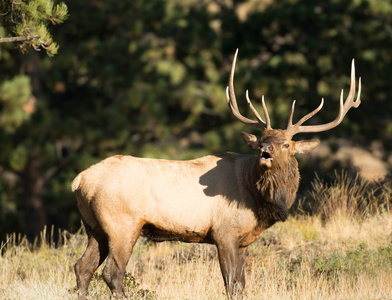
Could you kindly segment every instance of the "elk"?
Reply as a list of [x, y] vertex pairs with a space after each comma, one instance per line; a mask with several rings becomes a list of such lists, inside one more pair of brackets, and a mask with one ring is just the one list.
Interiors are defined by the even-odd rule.
[[75, 265], [78, 295], [79, 299], [85, 299], [91, 277], [98, 267], [106, 260], [106, 264], [102, 272], [104, 280], [116, 298], [125, 297], [122, 285], [124, 271], [138, 236], [143, 236], [155, 241], [176, 241], [214, 244], [217, 248], [220, 267], [228, 298], [241, 298], [245, 283], [244, 266], [248, 247], [268, 228], [279, 221], [285, 221], [288, 216], [288, 210], [294, 202], [300, 177], [295, 153], [307, 153], [319, 145], [319, 139], [293, 141], [292, 137], [298, 133], [310, 133], [326, 131], [335, 127], [340, 123], [351, 107], [357, 108], [360, 103], [361, 82], [359, 78], [358, 96], [355, 101], [355, 69], [353, 60], [351, 71], [351, 87], [347, 98], [343, 103], [343, 90], [341, 94], [339, 114], [334, 121], [320, 125], [302, 125], [323, 108], [324, 99], [318, 107], [294, 124], [292, 124], [295, 102], [293, 101], [287, 129], [272, 129], [264, 97], [262, 99], [265, 121], [260, 116], [252, 104], [247, 91], [246, 96], [247, 102], [256, 119], [256, 121], [243, 116], [239, 111], [234, 90], [234, 74], [238, 48], [233, 60], [226, 95], [227, 103], [234, 116], [244, 124], [264, 130], [261, 137], [242, 132], [242, 137], [248, 146], [259, 151], [257, 155], [245, 155], [233, 153], [207, 156], [187, 161], [177, 161], [143, 158], [121, 155], [112, 156], [90, 167], [79, 174], [72, 183], [72, 190], [76, 191], [77, 203], [88, 237], [88, 245], [83, 255]]

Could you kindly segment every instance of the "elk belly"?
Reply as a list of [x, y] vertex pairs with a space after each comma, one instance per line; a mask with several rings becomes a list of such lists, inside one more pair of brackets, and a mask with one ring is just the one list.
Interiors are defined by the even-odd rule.
[[145, 212], [144, 216], [145, 224], [142, 230], [142, 235], [156, 241], [173, 241], [196, 242], [208, 242], [210, 238], [209, 234], [213, 217], [215, 199], [214, 197], [206, 198], [200, 185], [187, 183], [187, 191], [174, 187], [170, 189], [166, 189], [162, 188], [163, 182], [156, 184], [154, 190], [149, 193], [146, 197], [144, 203]]
[[157, 242], [168, 241], [196, 242], [212, 243], [212, 240], [208, 230], [200, 232], [199, 231], [195, 231], [191, 229], [185, 230], [180, 232], [179, 230], [173, 231], [166, 230], [165, 228], [160, 228], [150, 223], [148, 223], [143, 226], [142, 231], [142, 236], [149, 238], [149, 239]]

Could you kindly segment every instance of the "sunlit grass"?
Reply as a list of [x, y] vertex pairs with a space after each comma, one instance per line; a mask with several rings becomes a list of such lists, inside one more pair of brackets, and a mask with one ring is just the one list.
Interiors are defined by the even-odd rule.
[[[369, 217], [363, 220], [358, 220], [339, 215], [325, 223], [318, 217], [292, 217], [286, 222], [277, 224], [265, 232], [261, 238], [249, 248], [246, 271], [247, 280], [246, 299], [392, 299], [392, 215], [386, 214]], [[130, 299], [226, 299], [215, 248], [214, 246], [168, 242], [153, 243], [141, 238], [135, 247], [133, 256], [129, 262], [124, 280], [125, 288]], [[80, 232], [72, 235], [65, 234], [61, 245], [55, 248], [46, 243], [31, 251], [25, 239], [18, 242], [15, 236], [2, 245], [2, 255], [0, 259], [0, 299], [76, 299], [73, 266], [83, 252], [86, 242], [86, 236]], [[110, 299], [110, 292], [101, 278], [102, 266], [93, 278], [89, 290], [90, 299]]]

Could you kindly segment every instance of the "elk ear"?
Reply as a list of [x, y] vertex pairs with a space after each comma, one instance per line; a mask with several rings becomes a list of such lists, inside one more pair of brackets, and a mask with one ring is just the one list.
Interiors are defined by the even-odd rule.
[[241, 132], [241, 135], [243, 139], [248, 146], [253, 149], [258, 149], [259, 147], [258, 139], [255, 135], [246, 133], [245, 132]]
[[302, 154], [307, 153], [311, 151], [317, 147], [320, 143], [321, 142], [317, 139], [314, 139], [310, 140], [304, 140], [295, 142], [295, 152], [298, 153]]

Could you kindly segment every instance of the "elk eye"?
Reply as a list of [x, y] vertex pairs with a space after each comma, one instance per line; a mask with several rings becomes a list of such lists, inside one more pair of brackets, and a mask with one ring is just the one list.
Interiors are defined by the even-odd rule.
[[284, 144], [283, 145], [284, 148], [289, 148], [289, 143], [286, 143]]

